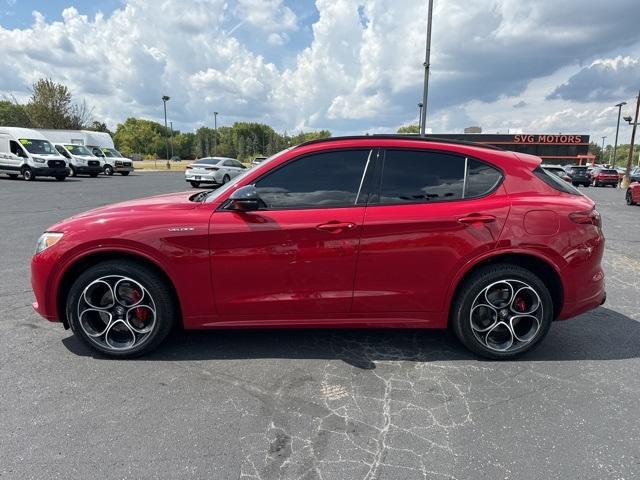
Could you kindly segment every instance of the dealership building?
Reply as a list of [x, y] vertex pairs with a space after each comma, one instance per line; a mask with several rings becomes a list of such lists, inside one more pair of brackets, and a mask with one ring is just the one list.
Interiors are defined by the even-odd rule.
[[595, 156], [589, 154], [589, 135], [563, 134], [499, 134], [466, 133], [462, 134], [428, 134], [427, 136], [445, 139], [467, 141], [491, 145], [507, 150], [535, 155], [541, 157], [544, 163], [551, 164], [585, 164], [594, 162]]

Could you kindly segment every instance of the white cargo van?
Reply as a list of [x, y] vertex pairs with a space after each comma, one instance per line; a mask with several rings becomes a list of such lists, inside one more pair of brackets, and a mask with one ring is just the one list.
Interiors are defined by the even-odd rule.
[[0, 155], [0, 172], [8, 175], [12, 178], [16, 178], [21, 174], [25, 180], [33, 180], [38, 176], [44, 176], [53, 177], [60, 181], [64, 180], [69, 174], [68, 166], [66, 160], [40, 132], [32, 129], [13, 127], [0, 127]]
[[70, 145], [83, 145], [95, 156], [100, 160], [103, 171], [106, 175], [113, 175], [114, 173], [120, 173], [125, 176], [134, 170], [132, 160], [123, 157], [114, 147], [113, 141], [109, 133], [84, 130], [64, 130], [42, 129], [40, 131], [53, 142], [57, 144]]
[[90, 150], [83, 145], [79, 145], [67, 143], [54, 143], [55, 148], [60, 154], [66, 158], [69, 164], [70, 176], [74, 177], [80, 174], [87, 174], [92, 177], [96, 177], [103, 172], [104, 166], [104, 162], [99, 158], [92, 154]]

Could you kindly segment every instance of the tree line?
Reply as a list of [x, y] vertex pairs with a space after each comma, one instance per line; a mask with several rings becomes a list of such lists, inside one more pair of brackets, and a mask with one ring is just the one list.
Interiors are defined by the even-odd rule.
[[313, 139], [329, 137], [331, 133], [326, 130], [306, 132], [290, 135], [286, 132], [280, 133], [265, 124], [253, 122], [237, 122], [230, 126], [221, 126], [216, 129], [203, 126], [192, 132], [182, 132], [178, 130], [165, 129], [164, 125], [154, 121], [132, 117], [117, 125], [115, 131], [110, 131], [105, 123], [93, 119], [93, 110], [83, 101], [75, 102], [70, 91], [64, 84], [54, 82], [50, 79], [40, 79], [32, 85], [31, 95], [26, 103], [20, 103], [14, 98], [0, 100], [0, 125], [17, 127], [78, 130], [82, 129], [107, 132], [112, 135], [117, 149], [127, 156], [135, 158], [166, 158], [168, 142], [169, 157], [179, 157], [183, 159], [191, 159], [214, 155], [233, 157], [245, 162], [259, 156], [269, 156], [287, 147]]

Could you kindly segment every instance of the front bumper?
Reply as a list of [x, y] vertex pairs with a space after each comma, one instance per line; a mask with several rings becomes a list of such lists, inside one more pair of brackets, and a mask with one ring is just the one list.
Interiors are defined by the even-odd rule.
[[134, 167], [133, 166], [117, 165], [117, 164], [113, 166], [114, 170], [114, 172], [118, 173], [125, 172], [132, 172], [134, 171]]
[[54, 177], [65, 176], [65, 177], [69, 175], [69, 170], [65, 167], [33, 167], [32, 170], [33, 174], [37, 176]]
[[103, 167], [99, 166], [74, 166], [75, 169], [78, 174], [98, 174], [103, 172]]

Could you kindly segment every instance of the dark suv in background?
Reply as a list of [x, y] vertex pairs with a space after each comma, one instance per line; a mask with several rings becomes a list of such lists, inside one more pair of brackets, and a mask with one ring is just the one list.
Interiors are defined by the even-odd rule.
[[575, 186], [582, 185], [587, 188], [591, 183], [591, 177], [588, 171], [588, 166], [569, 165], [565, 167], [565, 170], [571, 179], [571, 183]]

